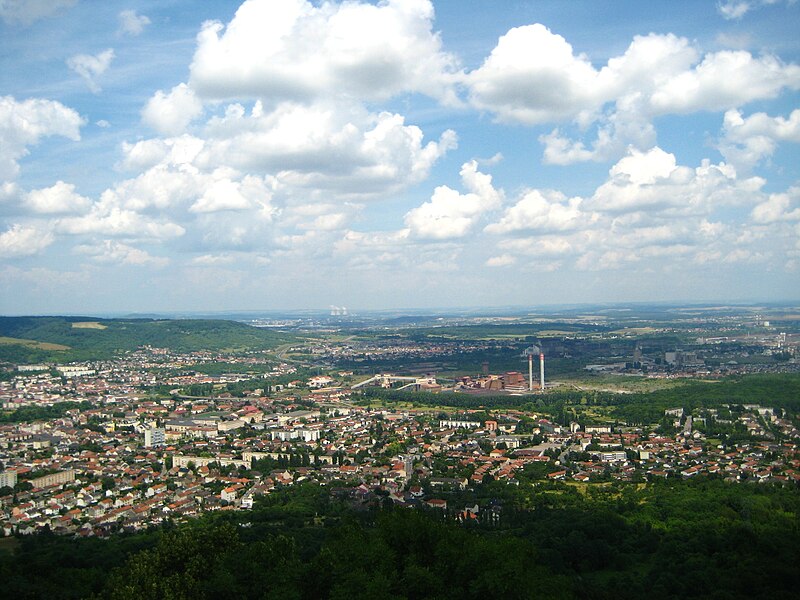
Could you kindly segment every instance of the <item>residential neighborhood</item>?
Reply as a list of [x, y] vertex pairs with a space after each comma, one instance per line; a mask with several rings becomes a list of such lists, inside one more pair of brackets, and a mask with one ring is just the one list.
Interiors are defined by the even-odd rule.
[[[5, 410], [41, 410], [43, 417], [26, 422], [0, 424], [0, 525], [5, 536], [46, 531], [88, 537], [143, 529], [159, 523], [184, 520], [204, 512], [249, 509], [260, 496], [310, 480], [327, 486], [331, 494], [359, 508], [384, 504], [440, 510], [449, 518], [463, 521], [491, 508], [492, 518], [499, 519], [499, 507], [452, 505], [451, 493], [498, 481], [513, 486], [525, 482], [561, 481], [579, 486], [619, 481], [640, 482], [662, 478], [718, 477], [742, 485], [796, 485], [800, 480], [800, 432], [785, 412], [768, 404], [733, 404], [688, 412], [681, 407], [667, 409], [658, 427], [573, 420], [561, 423], [552, 415], [522, 410], [437, 410], [369, 404], [345, 383], [352, 374], [341, 372], [295, 379], [296, 367], [281, 363], [263, 374], [264, 387], [248, 389], [236, 396], [224, 392], [205, 397], [192, 397], [183, 392], [197, 385], [215, 386], [249, 380], [245, 368], [260, 363], [257, 355], [241, 360], [243, 373], [175, 375], [169, 367], [218, 359], [214, 353], [177, 354], [163, 349], [145, 347], [114, 360], [58, 368], [23, 365], [11, 380], [0, 382], [0, 400]], [[48, 410], [71, 407], [48, 418]]]

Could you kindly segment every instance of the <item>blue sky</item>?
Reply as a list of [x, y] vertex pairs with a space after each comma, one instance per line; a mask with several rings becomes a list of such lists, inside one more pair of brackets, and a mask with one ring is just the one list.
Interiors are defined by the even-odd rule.
[[800, 298], [800, 4], [787, 0], [645, 2], [421, 0], [322, 2], [295, 0], [105, 2], [73, 0], [0, 0], [0, 313], [70, 313], [347, 307], [351, 308], [450, 307], [641, 301], [782, 301]]

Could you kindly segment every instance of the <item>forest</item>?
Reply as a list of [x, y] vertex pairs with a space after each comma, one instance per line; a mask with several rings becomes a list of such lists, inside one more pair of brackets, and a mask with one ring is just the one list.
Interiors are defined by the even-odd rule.
[[[201, 350], [223, 350], [268, 349], [297, 340], [297, 336], [286, 332], [254, 327], [234, 321], [187, 319], [99, 319], [92, 317], [0, 317], [0, 336], [5, 340], [0, 346], [0, 361], [19, 363], [47, 361], [65, 362], [75, 360], [107, 359], [122, 351], [134, 350], [143, 345], [170, 349], [176, 352], [187, 352]], [[67, 349], [47, 348], [48, 344], [67, 347]], [[29, 342], [41, 342], [37, 346]]]
[[[706, 478], [684, 481], [671, 479], [647, 484], [615, 484], [582, 488], [554, 482], [516, 488], [495, 482], [480, 485], [470, 501], [500, 517], [460, 523], [436, 509], [404, 509], [385, 504], [369, 509], [333, 499], [326, 488], [306, 483], [262, 497], [253, 510], [211, 513], [193, 522], [98, 539], [74, 539], [45, 534], [23, 538], [13, 550], [0, 551], [0, 573], [7, 598], [68, 598], [157, 599], [250, 598], [342, 599], [375, 598], [417, 599], [482, 598], [795, 598], [800, 564], [799, 496], [795, 488], [739, 484]], [[449, 499], [458, 510], [462, 497]]]

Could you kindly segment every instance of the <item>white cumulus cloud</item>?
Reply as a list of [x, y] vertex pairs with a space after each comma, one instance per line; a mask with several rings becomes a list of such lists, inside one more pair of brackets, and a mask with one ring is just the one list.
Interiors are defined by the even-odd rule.
[[29, 192], [25, 201], [25, 206], [34, 213], [45, 214], [57, 214], [81, 212], [87, 210], [91, 205], [91, 200], [76, 193], [75, 185], [59, 181], [51, 187], [34, 190]]
[[597, 73], [587, 58], [573, 53], [572, 47], [562, 36], [552, 33], [545, 25], [535, 24], [511, 29], [499, 39], [498, 43], [480, 68], [470, 73], [467, 78], [472, 103], [477, 107], [496, 113], [501, 120], [533, 124], [573, 118], [580, 111], [597, 105]]
[[[775, 255], [790, 256], [797, 241], [795, 227], [800, 219], [800, 193], [795, 186], [785, 192], [767, 195], [762, 189], [766, 182], [758, 177], [738, 178], [735, 169], [724, 163], [714, 165], [705, 158], [694, 168], [678, 164], [673, 155], [655, 147], [644, 153], [633, 149], [609, 170], [608, 179], [586, 198], [569, 198], [556, 191], [529, 190], [505, 209], [497, 221], [485, 227], [485, 232], [498, 237], [486, 262], [486, 266], [502, 266], [511, 261], [524, 262], [520, 257], [533, 257], [537, 270], [569, 268], [592, 271], [610, 270], [647, 265], [656, 270], [675, 268], [688, 262], [699, 265], [720, 262], [728, 264], [758, 264]], [[750, 211], [750, 222], [745, 229], [739, 221], [743, 206]]]
[[753, 221], [760, 224], [778, 223], [782, 223], [800, 220], [800, 187], [794, 187], [784, 193], [771, 194], [768, 199], [754, 207], [751, 214]]
[[56, 222], [56, 232], [73, 235], [96, 235], [122, 237], [132, 239], [168, 239], [181, 236], [185, 233], [185, 229], [179, 225], [163, 219], [156, 219], [147, 217], [137, 212], [116, 207], [108, 207], [100, 203], [96, 203], [86, 215], [75, 217], [66, 217]]
[[85, 122], [77, 112], [56, 101], [40, 99], [30, 99], [19, 102], [10, 96], [1, 96], [0, 101], [0, 172], [0, 180], [16, 178], [20, 169], [17, 160], [28, 154], [28, 147], [37, 144], [43, 137], [57, 135], [76, 141], [80, 139], [80, 128]]
[[203, 112], [202, 102], [197, 98], [192, 89], [182, 83], [174, 87], [168, 94], [160, 90], [150, 99], [142, 110], [142, 116], [143, 122], [161, 134], [167, 136], [175, 136], [183, 133], [191, 122]]
[[405, 216], [405, 223], [415, 237], [426, 239], [440, 240], [462, 237], [470, 232], [480, 216], [484, 213], [499, 207], [502, 200], [502, 193], [493, 188], [491, 176], [477, 171], [477, 161], [471, 161], [463, 165], [460, 174], [464, 185], [470, 192], [464, 195], [446, 186], [440, 186], [435, 189], [430, 201], [408, 212]]
[[0, 235], [0, 258], [4, 258], [28, 256], [38, 254], [54, 241], [54, 237], [49, 231], [40, 229], [34, 226], [27, 226], [19, 224], [14, 224], [6, 231]]
[[642, 152], [632, 148], [629, 155], [619, 160], [610, 170], [611, 178], [623, 178], [627, 181], [637, 185], [654, 183], [658, 180], [667, 178], [676, 168], [676, 159], [673, 155], [664, 151], [660, 148], [655, 147], [646, 152]]
[[430, 0], [387, 0], [376, 5], [363, 2], [323, 3], [317, 6], [304, 0], [246, 0], [238, 9], [232, 21], [226, 26], [216, 21], [206, 23], [198, 36], [198, 45], [191, 67], [191, 84], [201, 96], [211, 98], [265, 98], [303, 101], [330, 95], [364, 99], [381, 99], [403, 92], [420, 92], [448, 101], [455, 101], [452, 85], [455, 69], [453, 57], [441, 51], [441, 39], [432, 29], [434, 11]]
[[242, 171], [272, 173], [280, 186], [288, 190], [302, 190], [301, 195], [328, 193], [361, 197], [374, 197], [398, 190], [423, 180], [437, 160], [456, 145], [456, 135], [450, 130], [445, 131], [438, 140], [424, 141], [424, 134], [418, 126], [405, 124], [403, 115], [386, 112], [375, 114], [356, 106], [336, 104], [315, 104], [308, 106], [284, 102], [270, 112], [264, 112], [258, 102], [249, 114], [238, 104], [229, 106], [224, 116], [212, 119], [207, 126], [205, 146], [194, 162], [204, 168], [225, 164]]
[[233, 181], [227, 178], [217, 179], [208, 185], [199, 199], [188, 209], [193, 212], [204, 213], [223, 211], [240, 211], [255, 208], [268, 209], [264, 212], [269, 216], [268, 208], [271, 197], [271, 193], [263, 179], [252, 176], [246, 176], [240, 181]]
[[762, 112], [756, 113], [744, 118], [741, 111], [733, 109], [725, 113], [723, 125], [723, 135], [718, 148], [727, 161], [742, 171], [747, 171], [764, 159], [773, 155], [778, 143], [784, 141], [800, 143], [800, 109], [793, 110], [788, 118], [770, 116]]
[[[588, 160], [602, 161], [619, 158], [630, 145], [644, 150], [657, 142], [653, 119], [662, 115], [733, 109], [754, 101], [776, 98], [783, 90], [800, 90], [800, 65], [785, 63], [771, 54], [756, 56], [744, 50], [726, 50], [703, 55], [686, 39], [671, 34], [636, 36], [623, 54], [609, 58], [606, 64], [597, 69], [585, 55], [575, 51], [567, 40], [539, 23], [510, 29], [500, 40], [480, 67], [466, 74], [463, 79], [471, 105], [494, 114], [498, 121], [531, 125], [554, 123], [563, 125], [540, 137], [546, 163], [565, 165]], [[596, 130], [596, 140], [589, 142], [583, 139]]]
[[739, 106], [757, 100], [775, 98], [784, 89], [800, 90], [800, 66], [793, 64], [785, 64], [773, 55], [755, 57], [745, 50], [733, 51], [722, 51], [706, 55], [700, 64], [690, 70], [674, 76], [663, 83], [651, 96], [650, 104], [655, 114], [688, 113], [703, 110], [723, 110]]
[[766, 182], [758, 177], [738, 179], [734, 168], [724, 163], [712, 164], [707, 159], [694, 169], [676, 164], [674, 155], [655, 147], [645, 153], [633, 150], [610, 169], [610, 179], [601, 185], [587, 202], [587, 206], [593, 210], [622, 215], [629, 219], [636, 218], [639, 211], [676, 217], [689, 214], [704, 215], [720, 207], [747, 204], [761, 189]]
[[561, 192], [530, 190], [512, 207], [507, 208], [499, 221], [489, 225], [485, 228], [486, 232], [501, 234], [517, 231], [530, 231], [551, 232], [572, 230], [586, 225], [592, 219], [591, 215], [585, 214], [582, 209], [582, 198], [575, 198], [567, 199]]

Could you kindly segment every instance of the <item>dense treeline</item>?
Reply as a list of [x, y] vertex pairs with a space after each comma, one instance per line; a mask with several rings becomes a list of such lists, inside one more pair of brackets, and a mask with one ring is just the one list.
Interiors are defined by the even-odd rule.
[[4, 343], [0, 345], [0, 363], [25, 364], [44, 362], [65, 356], [65, 351], [61, 351], [45, 350], [23, 344], [13, 343]]
[[716, 408], [726, 404], [757, 404], [770, 407], [786, 409], [794, 413], [800, 411], [800, 374], [770, 374], [733, 377], [717, 382], [688, 381], [685, 385], [676, 388], [658, 390], [645, 394], [616, 395], [607, 402], [615, 405], [613, 414], [621, 419], [634, 423], [648, 423], [660, 419], [665, 409], [680, 406], [690, 410], [697, 408]]
[[304, 380], [312, 375], [312, 371], [305, 369], [298, 369], [292, 373], [275, 377], [262, 376], [262, 377], [223, 384], [193, 384], [183, 388], [181, 393], [193, 397], [208, 397], [223, 393], [228, 393], [236, 397], [243, 397], [245, 393], [260, 389], [270, 392], [277, 386], [285, 386], [290, 382], [296, 380]]
[[51, 405], [31, 406], [26, 406], [10, 411], [0, 412], [0, 423], [13, 423], [32, 422], [38, 420], [49, 420], [63, 417], [69, 410], [78, 409], [82, 411], [87, 410], [94, 406], [88, 401], [77, 402], [73, 401], [57, 402]]
[[680, 386], [643, 393], [618, 394], [613, 392], [568, 390], [549, 392], [543, 395], [523, 396], [450, 393], [410, 392], [379, 388], [365, 388], [362, 393], [365, 399], [378, 399], [391, 402], [411, 402], [424, 406], [445, 406], [467, 409], [486, 408], [490, 409], [521, 408], [544, 411], [554, 415], [565, 414], [565, 409], [571, 406], [596, 406], [609, 407], [611, 416], [630, 424], [648, 424], [658, 422], [664, 415], [665, 408], [683, 407], [689, 410], [696, 408], [713, 408], [728, 404], [759, 404], [763, 406], [786, 409], [794, 413], [800, 411], [800, 374], [770, 374], [733, 377], [716, 382], [688, 381]]
[[638, 488], [634, 485], [589, 486], [587, 494], [560, 483], [513, 489], [495, 482], [478, 487], [471, 498], [450, 498], [451, 504], [475, 500], [485, 510], [496, 507], [500, 519], [458, 524], [434, 510], [387, 508], [355, 511], [330, 498], [326, 490], [309, 484], [272, 494], [250, 511], [214, 513], [187, 525], [103, 540], [76, 540], [43, 535], [23, 539], [14, 554], [0, 554], [0, 572], [7, 597], [113, 598], [120, 599], [286, 598], [343, 599], [370, 598], [632, 598], [794, 598], [797, 584], [796, 564], [800, 564], [799, 496], [797, 488], [728, 484], [718, 480], [705, 479], [688, 481], [665, 481]]
[[477, 395], [461, 393], [438, 393], [405, 391], [375, 387], [366, 387], [361, 389], [362, 397], [366, 400], [381, 400], [391, 402], [411, 402], [424, 406], [446, 406], [467, 409], [490, 408], [516, 408], [533, 403], [533, 399], [529, 397], [501, 395]]

